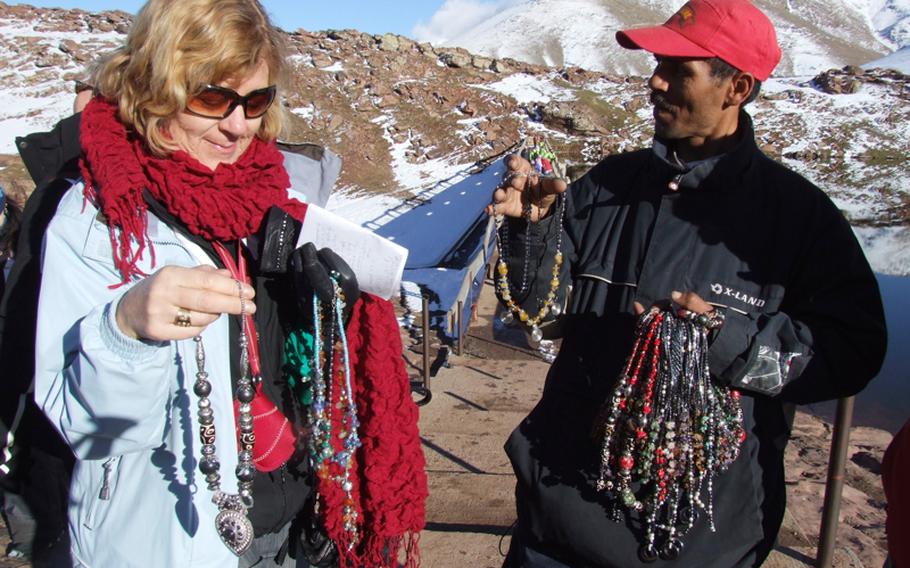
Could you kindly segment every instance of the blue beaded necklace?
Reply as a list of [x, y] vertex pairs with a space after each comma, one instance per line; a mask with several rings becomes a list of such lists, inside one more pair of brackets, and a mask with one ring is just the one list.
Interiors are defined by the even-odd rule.
[[[338, 283], [338, 275], [332, 274], [334, 300], [330, 306], [324, 306], [315, 294], [313, 298], [314, 341], [313, 370], [313, 400], [308, 412], [312, 431], [310, 443], [311, 464], [321, 479], [338, 483], [345, 494], [343, 514], [344, 530], [350, 534], [349, 547], [353, 547], [358, 540], [357, 527], [358, 514], [352, 492], [353, 488], [352, 474], [354, 453], [362, 445], [358, 434], [359, 422], [351, 377], [350, 359], [343, 315], [346, 303], [344, 295]], [[335, 369], [336, 358], [342, 362], [342, 369]], [[328, 341], [332, 349], [327, 353], [324, 347]], [[333, 431], [333, 424], [336, 420], [338, 424], [337, 431]], [[326, 308], [332, 312], [325, 317]], [[335, 411], [341, 411], [341, 415], [336, 417]], [[323, 326], [323, 319], [327, 320], [327, 326]], [[341, 474], [335, 473], [340, 468]]]

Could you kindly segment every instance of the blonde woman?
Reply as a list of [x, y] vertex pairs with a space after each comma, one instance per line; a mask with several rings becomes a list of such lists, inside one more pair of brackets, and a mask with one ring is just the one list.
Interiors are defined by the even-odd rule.
[[[275, 561], [286, 566], [308, 566], [285, 555], [288, 530], [310, 495], [309, 469], [299, 443], [304, 413], [280, 375], [284, 326], [296, 304], [285, 304], [286, 283], [258, 271], [249, 237], [262, 228], [272, 207], [300, 221], [307, 207], [294, 196], [275, 140], [282, 127], [282, 107], [274, 101], [286, 74], [281, 36], [256, 0], [150, 0], [137, 15], [125, 45], [100, 61], [91, 78], [96, 94], [83, 111], [81, 124], [82, 178], [64, 196], [46, 234], [37, 327], [35, 398], [76, 454], [69, 511], [73, 562], [78, 566], [212, 566], [253, 566]], [[253, 347], [258, 347], [256, 374], [264, 377], [260, 387], [239, 398], [235, 419], [235, 394]], [[237, 440], [244, 430], [255, 419], [256, 447]], [[240, 320], [248, 316], [250, 324], [241, 332]]]

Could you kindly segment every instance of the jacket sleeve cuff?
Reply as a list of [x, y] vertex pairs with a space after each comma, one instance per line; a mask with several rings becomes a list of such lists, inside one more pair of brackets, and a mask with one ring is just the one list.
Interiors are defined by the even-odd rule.
[[710, 370], [720, 383], [736, 387], [750, 365], [750, 361], [755, 357], [751, 344], [753, 323], [749, 317], [729, 310], [726, 316], [724, 324], [719, 330], [708, 350], [708, 361]]
[[105, 305], [101, 317], [99, 332], [103, 344], [115, 355], [127, 360], [138, 362], [144, 362], [153, 358], [161, 347], [168, 342], [150, 341], [131, 338], [121, 331], [116, 321], [116, 309], [124, 295], [121, 295], [112, 302]]

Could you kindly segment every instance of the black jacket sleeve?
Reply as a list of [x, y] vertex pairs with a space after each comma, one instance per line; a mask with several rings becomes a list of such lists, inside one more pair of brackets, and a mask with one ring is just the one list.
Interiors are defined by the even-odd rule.
[[810, 207], [800, 208], [798, 218], [802, 225], [792, 246], [798, 249], [779, 310], [745, 315], [728, 312], [726, 323], [711, 346], [709, 363], [716, 376], [738, 388], [769, 395], [776, 395], [789, 402], [806, 403], [848, 396], [858, 393], [877, 374], [884, 357], [886, 346], [886, 328], [880, 294], [874, 275], [848, 222], [822, 192], [818, 190]]

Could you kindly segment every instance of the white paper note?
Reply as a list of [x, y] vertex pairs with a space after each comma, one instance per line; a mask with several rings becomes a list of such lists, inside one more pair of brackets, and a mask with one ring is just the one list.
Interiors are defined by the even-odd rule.
[[310, 241], [319, 249], [328, 247], [341, 257], [353, 269], [361, 290], [383, 298], [388, 299], [399, 294], [402, 275], [408, 253], [407, 249], [358, 225], [313, 204], [309, 204], [298, 241], [298, 247]]

